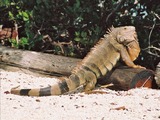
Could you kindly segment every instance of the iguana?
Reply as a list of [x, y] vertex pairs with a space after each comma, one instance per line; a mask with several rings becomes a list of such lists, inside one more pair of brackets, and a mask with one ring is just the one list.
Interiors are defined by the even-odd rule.
[[125, 27], [110, 28], [103, 38], [101, 38], [99, 42], [95, 46], [82, 61], [82, 62], [75, 67], [72, 71], [71, 75], [68, 77], [63, 77], [58, 83], [48, 87], [42, 88], [28, 89], [24, 89], [12, 88], [11, 91], [12, 94], [22, 95], [35, 96], [45, 96], [56, 95], [60, 95], [73, 90], [82, 85], [84, 85], [84, 91], [88, 91], [94, 89], [96, 83], [98, 79], [106, 75], [116, 64], [120, 59], [124, 62], [127, 66], [135, 68], [141, 68], [141, 66], [136, 65], [132, 62], [138, 57], [140, 50], [140, 49], [135, 28], [134, 26], [123, 26]]

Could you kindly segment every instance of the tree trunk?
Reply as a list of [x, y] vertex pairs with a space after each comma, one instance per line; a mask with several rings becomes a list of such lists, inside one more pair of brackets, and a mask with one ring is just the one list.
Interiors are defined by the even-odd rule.
[[108, 75], [99, 80], [98, 81], [99, 84], [108, 84], [112, 83], [114, 85], [109, 87], [110, 88], [116, 90], [127, 90], [133, 88], [140, 87], [157, 88], [158, 88], [158, 87], [154, 79], [154, 72], [152, 70], [146, 69], [140, 69], [130, 68], [126, 66], [122, 66], [117, 68], [112, 70], [112, 71], [107, 74]]

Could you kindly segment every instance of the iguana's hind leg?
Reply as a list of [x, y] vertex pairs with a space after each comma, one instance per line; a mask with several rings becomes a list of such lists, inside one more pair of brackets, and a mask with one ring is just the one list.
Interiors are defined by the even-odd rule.
[[86, 83], [84, 87], [85, 87], [84, 89], [85, 93], [87, 91], [89, 91], [95, 88], [95, 84], [97, 83], [97, 79], [95, 74], [94, 73], [90, 71], [86, 71], [86, 75], [85, 80], [86, 78]]

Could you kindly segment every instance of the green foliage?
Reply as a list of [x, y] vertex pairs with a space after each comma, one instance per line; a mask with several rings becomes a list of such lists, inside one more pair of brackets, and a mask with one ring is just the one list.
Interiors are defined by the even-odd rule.
[[[68, 56], [73, 56], [84, 57], [90, 49], [106, 31], [108, 27], [115, 26], [134, 25], [137, 30], [142, 51], [139, 60], [144, 62], [149, 59], [157, 60], [157, 55], [149, 55], [149, 52], [144, 49], [145, 48], [152, 46], [159, 48], [160, 19], [158, 15], [160, 15], [160, 9], [159, 0], [152, 0], [148, 1], [144, 0], [136, 1], [138, 0], [122, 0], [121, 4], [118, 0], [65, 0], [61, 1], [49, 0], [36, 0], [32, 1], [24, 0], [1, 0], [0, 5], [1, 7], [0, 12], [3, 14], [0, 14], [0, 24], [7, 20], [18, 23], [18, 26], [22, 26], [19, 29], [20, 38], [20, 42], [16, 43], [13, 39], [11, 42], [15, 46], [19, 48], [35, 50], [38, 51], [53, 50], [55, 54], [60, 54]], [[63, 42], [67, 43], [69, 42], [74, 43], [69, 45], [67, 44], [60, 46], [56, 46], [53, 42], [59, 43]], [[51, 39], [45, 41], [43, 37], [49, 35]], [[150, 52], [156, 52], [150, 49], [149, 48]]]
[[28, 39], [26, 37], [22, 37], [19, 42], [17, 41], [15, 40], [17, 39], [9, 39], [10, 43], [11, 43], [12, 47], [18, 48], [22, 48], [25, 49], [27, 45], [28, 47], [29, 44]]

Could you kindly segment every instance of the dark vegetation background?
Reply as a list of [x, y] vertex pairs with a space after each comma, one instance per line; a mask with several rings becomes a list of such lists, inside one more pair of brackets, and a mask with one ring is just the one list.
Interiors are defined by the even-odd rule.
[[151, 69], [155, 70], [156, 65], [159, 62], [160, 54], [160, 0], [29, 0], [0, 0], [0, 25], [3, 25], [3, 27], [14, 27], [14, 23], [18, 25], [19, 42], [13, 39], [9, 39], [9, 46], [15, 47], [17, 48], [37, 51], [66, 56], [73, 57], [83, 58], [94, 44], [105, 34], [106, 30], [112, 26], [116, 27], [119, 26], [131, 25], [135, 26], [138, 34], [141, 51], [139, 58], [136, 61], [136, 63]]

